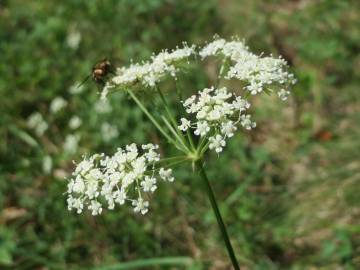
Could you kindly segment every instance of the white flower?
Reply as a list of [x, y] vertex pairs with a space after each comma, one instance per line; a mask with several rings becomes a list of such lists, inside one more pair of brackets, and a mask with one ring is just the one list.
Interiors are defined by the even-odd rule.
[[42, 166], [44, 173], [49, 174], [51, 173], [52, 168], [53, 164], [51, 156], [48, 155], [43, 158]]
[[90, 205], [88, 207], [89, 210], [92, 210], [92, 215], [97, 215], [102, 213], [102, 209], [101, 205], [102, 206], [98, 201], [94, 200], [92, 200]]
[[234, 108], [235, 109], [239, 111], [240, 113], [250, 108], [250, 103], [246, 101], [246, 100], [239, 96], [237, 97], [236, 97], [232, 104]]
[[57, 98], [53, 99], [50, 105], [50, 109], [51, 113], [55, 113], [54, 114], [58, 112], [63, 109], [67, 105], [67, 101], [61, 97], [55, 97]]
[[159, 148], [159, 145], [150, 143], [148, 144], [144, 144], [140, 147], [144, 150], [154, 150]]
[[85, 88], [84, 89], [84, 85], [79, 85], [83, 82], [78, 82], [74, 83], [74, 84], [70, 86], [69, 90], [68, 90], [70, 94], [75, 95], [82, 93]]
[[197, 123], [197, 127], [195, 131], [194, 132], [195, 135], [205, 136], [210, 130], [210, 128], [207, 122], [205, 121], [200, 121], [198, 122]]
[[102, 138], [105, 142], [109, 142], [111, 140], [115, 138], [119, 135], [119, 132], [116, 126], [114, 126], [106, 122], [104, 122], [101, 126], [100, 130], [101, 132]]
[[165, 170], [164, 168], [160, 168], [159, 173], [159, 174], [162, 179], [166, 181], [173, 182], [175, 178], [172, 175], [172, 169], [168, 168], [170, 169]]
[[145, 176], [145, 178], [140, 184], [143, 189], [144, 192], [153, 192], [157, 189], [156, 182], [156, 178], [153, 177]]
[[160, 160], [160, 155], [156, 152], [152, 150], [149, 150], [145, 155], [145, 156], [149, 162], [155, 162]]
[[139, 200], [134, 200], [132, 203], [132, 204], [134, 207], [134, 212], [142, 212], [140, 213], [144, 215], [148, 212], [149, 202], [147, 201], [145, 201], [141, 198], [137, 199]]
[[[225, 139], [232, 137], [237, 129], [237, 125], [241, 125], [248, 129], [254, 127], [255, 123], [252, 123], [247, 117], [246, 119], [242, 117], [250, 105], [245, 99], [230, 92], [224, 87], [217, 89], [210, 87], [202, 90], [196, 95], [192, 96], [183, 103], [183, 105], [188, 113], [195, 114], [197, 120], [193, 123], [182, 117], [182, 125], [178, 128], [194, 128], [194, 135], [200, 135], [209, 141], [209, 148], [214, 150], [219, 153], [226, 144]], [[206, 136], [212, 136], [210, 138]]]
[[204, 58], [210, 56], [214, 56], [218, 54], [222, 49], [226, 43], [227, 42], [223, 39], [217, 39], [210, 43], [205, 46], [199, 53], [202, 58]]
[[118, 190], [113, 193], [113, 198], [114, 196], [115, 200], [119, 205], [123, 205], [124, 204], [127, 197], [126, 193], [124, 189], [120, 189], [122, 190]]
[[195, 51], [195, 44], [190, 47], [185, 43], [183, 43], [183, 48], [178, 47], [174, 50], [169, 52], [166, 50], [164, 50], [157, 55], [153, 55], [152, 57], [153, 63], [162, 62], [163, 62], [169, 65], [178, 62], [191, 56]]
[[234, 131], [238, 130], [237, 129], [236, 126], [235, 126], [233, 121], [228, 121], [224, 123], [222, 123], [221, 127], [221, 131], [224, 135], [228, 137], [232, 137], [234, 135]]
[[80, 127], [82, 123], [82, 122], [81, 118], [77, 116], [73, 116], [70, 120], [69, 123], [69, 127], [72, 129], [76, 129]]
[[276, 85], [286, 87], [296, 82], [293, 75], [287, 71], [287, 63], [282, 57], [275, 58], [271, 55], [266, 57], [256, 55], [249, 51], [249, 48], [242, 42], [238, 40], [226, 41], [223, 39], [215, 39], [214, 41], [206, 45], [199, 53], [202, 58], [213, 56], [222, 56], [226, 59], [230, 59], [232, 63], [225, 77], [227, 79], [238, 79], [248, 84], [244, 87], [253, 95], [262, 92], [267, 87], [271, 85]]
[[183, 102], [183, 106], [186, 107], [187, 107], [194, 103], [194, 102], [196, 98], [196, 97], [197, 96], [193, 95], [187, 99]]
[[178, 128], [182, 131], [186, 131], [190, 126], [191, 122], [185, 118], [181, 118], [180, 121], [181, 121], [181, 125], [178, 126]]
[[42, 115], [38, 112], [34, 112], [36, 113], [31, 114], [28, 119], [27, 122], [27, 126], [32, 129], [34, 129], [35, 133], [39, 136], [42, 136], [47, 129], [48, 129], [48, 125], [46, 121], [44, 120]]
[[110, 89], [111, 89], [115, 87], [116, 86], [112, 84], [108, 82], [107, 82], [104, 87], [102, 91], [100, 96], [100, 100], [106, 100], [108, 94]]
[[215, 135], [217, 136], [211, 137], [209, 139], [210, 144], [209, 145], [209, 149], [216, 149], [214, 150], [218, 153], [222, 152], [223, 148], [224, 146], [225, 148], [226, 143], [222, 136], [220, 135]]
[[241, 118], [241, 122], [240, 122], [243, 127], [248, 130], [249, 130], [256, 127], [256, 123], [251, 121], [250, 117], [252, 116], [249, 115], [242, 115]]
[[43, 117], [42, 116], [39, 112], [36, 112], [32, 114], [28, 117], [27, 124], [27, 126], [30, 128], [35, 128], [39, 123], [43, 121]]
[[185, 43], [184, 43], [182, 48], [177, 47], [176, 49], [171, 51], [165, 50], [161, 51], [158, 55], [153, 55], [150, 61], [144, 62], [141, 64], [138, 63], [130, 65], [129, 67], [123, 67], [118, 69], [116, 76], [113, 77], [111, 83], [114, 85], [124, 87], [131, 86], [135, 85], [139, 83], [146, 87], [153, 87], [165, 77], [169, 75], [176, 78], [176, 74], [180, 67], [178, 63], [186, 59], [190, 56], [195, 53], [195, 47], [194, 45], [190, 47]]
[[[90, 157], [85, 157], [76, 167], [69, 182], [67, 191], [68, 197], [67, 201], [69, 210], [74, 209], [81, 213], [83, 209], [87, 209], [91, 210], [93, 215], [101, 214], [103, 208], [114, 209], [116, 205], [123, 205], [128, 201], [132, 201], [137, 212], [146, 213], [148, 209], [149, 203], [142, 200], [142, 192], [149, 192], [153, 193], [157, 188], [157, 177], [165, 178], [170, 182], [174, 180], [171, 174], [171, 170], [158, 172], [154, 164], [161, 158], [156, 151], [159, 145], [151, 144], [142, 145], [141, 149], [135, 144], [130, 144], [123, 148], [118, 148], [116, 153], [110, 157], [103, 154], [96, 154]], [[103, 206], [104, 203], [108, 205]]]
[[84, 180], [80, 177], [76, 177], [75, 181], [73, 182], [72, 189], [71, 191], [75, 193], [81, 193], [85, 191], [85, 185]]
[[74, 207], [76, 210], [77, 214], [78, 214], [82, 213], [84, 204], [83, 205], [83, 200], [80, 198], [74, 198], [70, 195], [67, 199], [68, 209], [70, 212]]
[[76, 134], [77, 135], [72, 134], [68, 134], [65, 139], [65, 141], [63, 147], [65, 152], [69, 154], [73, 154], [77, 152], [78, 146], [78, 144], [80, 140], [80, 135]]
[[74, 29], [73, 29], [71, 30], [70, 30], [67, 37], [66, 42], [69, 47], [73, 49], [77, 49], [79, 46], [82, 37], [80, 32]]
[[95, 112], [99, 113], [100, 114], [104, 114], [112, 112], [112, 107], [110, 103], [107, 99], [101, 99], [94, 104], [94, 108]]
[[284, 101], [287, 100], [288, 96], [290, 95], [290, 91], [284, 90], [286, 89], [282, 89], [277, 93], [280, 99]]

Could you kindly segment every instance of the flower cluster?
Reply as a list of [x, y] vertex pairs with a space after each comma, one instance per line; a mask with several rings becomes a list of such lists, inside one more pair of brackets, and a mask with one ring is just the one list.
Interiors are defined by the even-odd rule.
[[54, 114], [58, 112], [67, 106], [67, 101], [61, 97], [57, 97], [53, 99], [50, 105], [50, 112]]
[[142, 151], [134, 144], [129, 144], [124, 149], [119, 148], [113, 156], [107, 156], [103, 154], [96, 154], [88, 158], [84, 158], [77, 166], [69, 183], [67, 192], [68, 196], [67, 201], [69, 210], [75, 209], [77, 213], [82, 213], [84, 208], [91, 210], [93, 215], [101, 214], [105, 203], [108, 209], [114, 209], [115, 204], [122, 205], [127, 201], [131, 202], [134, 211], [143, 214], [148, 212], [149, 203], [145, 198], [146, 194], [153, 193], [157, 188], [158, 179], [171, 182], [174, 180], [171, 169], [155, 168], [155, 164], [160, 160], [160, 156], [156, 151], [159, 146], [152, 144], [142, 145]]
[[196, 121], [192, 122], [185, 118], [181, 118], [181, 124], [177, 127], [184, 132], [190, 128], [194, 129], [194, 134], [209, 140], [207, 142], [209, 149], [214, 149], [217, 153], [221, 152], [226, 143], [226, 138], [232, 137], [237, 129], [238, 124], [246, 129], [251, 129], [255, 127], [256, 123], [251, 121], [249, 114], [246, 114], [246, 110], [249, 109], [250, 105], [246, 100], [229, 92], [225, 86], [219, 89], [211, 88], [206, 88], [199, 92], [198, 95], [193, 95], [182, 103], [187, 113], [194, 114]]
[[[164, 50], [158, 54], [152, 56], [150, 61], [144, 62], [140, 64], [133, 64], [128, 67], [122, 67], [117, 70], [117, 75], [113, 77], [110, 84], [121, 87], [132, 86], [139, 83], [146, 87], [154, 87], [161, 79], [167, 75], [169, 75], [176, 78], [176, 74], [178, 70], [178, 63], [189, 58], [195, 51], [195, 47], [194, 45], [190, 47], [185, 43], [184, 43], [182, 48], [177, 47], [175, 50], [170, 51]], [[104, 90], [108, 91], [109, 86]]]
[[27, 126], [32, 129], [34, 129], [35, 133], [39, 136], [43, 135], [48, 128], [49, 127], [47, 122], [45, 121], [43, 117], [39, 112], [34, 112], [36, 113], [31, 114], [28, 119], [27, 122]]
[[271, 56], [264, 57], [253, 54], [243, 42], [236, 40], [227, 42], [225, 39], [217, 39], [206, 45], [199, 53], [202, 58], [203, 59], [209, 56], [222, 56], [228, 59], [232, 62], [225, 76], [226, 79], [238, 79], [247, 83], [245, 87], [252, 95], [259, 93], [266, 89], [271, 91], [270, 87], [275, 85], [279, 86], [281, 93], [277, 94], [284, 100], [287, 96], [289, 92], [288, 89], [291, 84], [295, 84], [296, 82], [293, 75], [287, 71], [287, 62], [280, 56], [278, 59]]

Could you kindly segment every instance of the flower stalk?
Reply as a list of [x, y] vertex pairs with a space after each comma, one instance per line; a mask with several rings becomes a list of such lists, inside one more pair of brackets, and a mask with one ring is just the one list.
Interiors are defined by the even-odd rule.
[[204, 183], [207, 193], [210, 202], [214, 213], [217, 220], [218, 224], [220, 230], [227, 249], [228, 254], [230, 258], [234, 269], [236, 270], [240, 270], [240, 267], [237, 261], [231, 242], [227, 232], [227, 230], [219, 209], [217, 203], [214, 193], [202, 163], [202, 160], [198, 160], [196, 163], [200, 176]]

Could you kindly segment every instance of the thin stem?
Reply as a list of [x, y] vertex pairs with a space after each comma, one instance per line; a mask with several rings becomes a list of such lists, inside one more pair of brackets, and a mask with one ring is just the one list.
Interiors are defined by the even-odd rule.
[[169, 118], [171, 122], [174, 126], [176, 129], [177, 125], [175, 118], [170, 110], [167, 102], [162, 92], [158, 86], [159, 85], [156, 85], [156, 89], [158, 93], [165, 108], [166, 112], [167, 113]]
[[[169, 118], [171, 123], [170, 126], [166, 123], [168, 127], [173, 133], [174, 130], [177, 135], [178, 140], [184, 145], [187, 150], [189, 150], [189, 149], [186, 143], [186, 139], [184, 137], [181, 132], [179, 132], [175, 118], [175, 117], [171, 111], [167, 102], [163, 94], [158, 85], [156, 85], [156, 89], [160, 97], [167, 114]], [[172, 126], [173, 124], [173, 128], [171, 128]]]
[[203, 156], [205, 152], [208, 148], [210, 144], [210, 142], [208, 141], [201, 150], [200, 152], [200, 156]]
[[220, 229], [230, 258], [233, 266], [235, 270], [240, 270], [240, 267], [238, 263], [232, 246], [226, 229], [225, 225], [218, 207], [216, 199], [212, 188], [208, 179], [201, 160], [200, 160], [196, 162], [196, 164], [199, 170], [200, 175], [205, 184], [208, 196], [208, 197], [210, 201]]
[[193, 151], [197, 150], [196, 149], [192, 136], [189, 129], [187, 129], [186, 132], [188, 140]]
[[189, 158], [186, 156], [175, 156], [173, 157], [167, 158], [163, 158], [156, 163], [157, 165], [159, 164], [168, 162], [176, 160], [181, 160]]
[[[179, 82], [175, 79], [175, 84], [176, 90], [179, 100], [181, 104], [180, 106], [182, 111], [185, 112], [184, 107], [182, 105], [183, 96], [182, 98], [182, 92], [179, 86]], [[197, 150], [196, 149], [192, 136], [189, 129], [188, 128], [186, 132], [188, 140], [193, 151]]]
[[163, 120], [165, 124], [168, 128], [173, 134], [175, 137], [184, 148], [186, 151], [184, 152], [188, 153], [189, 151], [189, 150], [186, 144], [183, 139], [174, 129], [171, 125], [166, 118], [167, 117], [162, 116], [162, 120]]
[[177, 145], [176, 143], [167, 133], [155, 119], [151, 114], [141, 102], [131, 90], [128, 90], [128, 94], [129, 93], [131, 97], [144, 113], [150, 120], [155, 126], [169, 142], [175, 144], [173, 145]]
[[208, 137], [205, 136], [201, 138], [198, 144], [197, 151], [200, 152], [201, 152], [202, 148], [206, 143], [206, 138]]
[[178, 79], [173, 80], [175, 81], [175, 85], [177, 94], [180, 101], [184, 100], [183, 99], [182, 93], [180, 89], [179, 84], [177, 80]]

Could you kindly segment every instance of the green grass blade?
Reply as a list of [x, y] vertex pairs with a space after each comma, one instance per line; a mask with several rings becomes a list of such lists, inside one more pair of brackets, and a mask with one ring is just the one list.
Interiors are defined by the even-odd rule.
[[10, 127], [9, 125], [9, 131], [14, 135], [29, 145], [35, 148], [39, 146], [39, 145], [35, 139], [33, 137], [23, 130], [20, 129], [15, 126], [11, 125]]
[[170, 265], [173, 266], [191, 266], [194, 262], [192, 258], [188, 257], [166, 257], [162, 258], [155, 258], [138, 260], [129, 262], [119, 263], [110, 266], [98, 267], [91, 269], [94, 270], [116, 270], [135, 269], [139, 269], [143, 267], [158, 266]]

